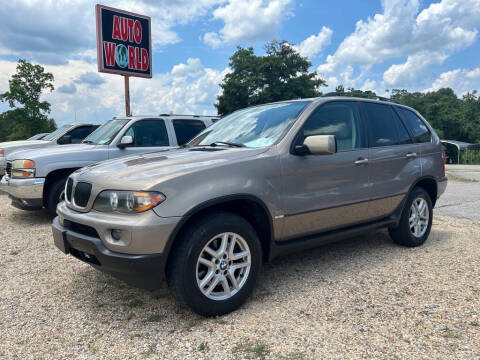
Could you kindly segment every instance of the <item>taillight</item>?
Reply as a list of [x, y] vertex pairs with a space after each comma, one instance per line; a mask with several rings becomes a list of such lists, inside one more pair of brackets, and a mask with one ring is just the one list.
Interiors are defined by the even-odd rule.
[[445, 148], [442, 148], [442, 170], [445, 175], [446, 167], [446, 153]]
[[3, 158], [4, 154], [4, 149], [0, 149], [0, 156], [2, 156]]

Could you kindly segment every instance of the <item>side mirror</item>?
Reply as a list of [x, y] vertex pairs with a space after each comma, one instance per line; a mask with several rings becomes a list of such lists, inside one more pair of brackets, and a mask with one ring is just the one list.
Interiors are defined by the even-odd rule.
[[57, 144], [62, 145], [66, 144], [70, 144], [72, 143], [72, 139], [70, 135], [64, 135], [57, 140]]
[[311, 154], [316, 155], [328, 155], [333, 154], [337, 152], [336, 138], [335, 135], [315, 135], [313, 136], [307, 136], [304, 141], [302, 145], [296, 146], [295, 149], [296, 154], [301, 155]]
[[117, 147], [122, 148], [124, 148], [128, 146], [133, 144], [133, 138], [134, 137], [126, 135], [128, 136], [123, 136], [117, 145]]

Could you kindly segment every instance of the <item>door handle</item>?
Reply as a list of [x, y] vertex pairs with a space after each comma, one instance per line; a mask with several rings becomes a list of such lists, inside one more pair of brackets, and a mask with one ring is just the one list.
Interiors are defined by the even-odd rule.
[[360, 158], [354, 162], [356, 164], [354, 165], [358, 165], [367, 164], [369, 162], [368, 158]]
[[406, 157], [409, 158], [417, 157], [417, 153], [415, 152], [410, 152], [412, 153], [408, 153], [407, 152]]

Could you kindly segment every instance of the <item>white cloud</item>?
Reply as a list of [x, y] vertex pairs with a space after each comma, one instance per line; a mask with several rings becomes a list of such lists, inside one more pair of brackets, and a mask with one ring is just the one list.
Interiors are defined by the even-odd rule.
[[391, 66], [384, 72], [383, 79], [387, 85], [392, 86], [396, 84], [409, 85], [418, 83], [418, 77], [433, 65], [441, 64], [448, 56], [440, 52], [421, 52], [407, 57], [406, 63]]
[[330, 28], [323, 26], [320, 32], [316, 35], [312, 35], [303, 41], [298, 45], [294, 47], [302, 55], [310, 58], [321, 53], [324, 48], [330, 44], [333, 31]]
[[220, 92], [220, 84], [228, 70], [220, 71], [204, 67], [199, 58], [189, 58], [186, 63], [175, 65], [169, 73], [165, 73], [154, 77], [152, 81], [138, 83], [134, 87], [134, 91], [140, 93], [145, 94], [134, 100], [133, 108], [136, 113], [166, 113], [170, 112], [188, 114], [216, 115], [216, 110], [213, 105], [216, 101], [216, 97]]
[[224, 26], [218, 33], [214, 32], [207, 32], [203, 38], [204, 42], [213, 47], [218, 47], [224, 44], [236, 44], [244, 42], [254, 42], [270, 40], [276, 36], [281, 26], [282, 20], [289, 15], [288, 7], [293, 0], [230, 0], [227, 4], [214, 10], [213, 15], [213, 19], [223, 21]]
[[[438, 3], [434, 4], [419, 12], [419, 0], [383, 0], [383, 13], [375, 14], [373, 18], [358, 21], [354, 32], [345, 38], [334, 53], [328, 56], [325, 63], [320, 65], [317, 70], [322, 75], [327, 78], [335, 78], [349, 66], [354, 67], [354, 72], [346, 86], [354, 86], [362, 83], [373, 65], [380, 64], [392, 59], [405, 58], [404, 63], [395, 64], [385, 71], [384, 80], [387, 85], [391, 86], [414, 85], [415, 79], [422, 80], [422, 74], [433, 65], [441, 63], [452, 54], [473, 44], [477, 36], [477, 28], [480, 24], [480, 0], [442, 0]], [[333, 87], [337, 84], [328, 83]]]
[[222, 41], [217, 33], [213, 32], [207, 32], [206, 34], [205, 32], [203, 39], [205, 43], [213, 48], [218, 48], [222, 43]]
[[457, 95], [460, 95], [473, 90], [480, 90], [480, 66], [472, 70], [464, 69], [458, 69], [442, 73], [433, 83], [431, 87], [424, 91], [435, 91], [441, 88], [449, 87], [453, 89]]
[[[55, 65], [45, 65], [45, 70], [52, 73], [55, 78], [55, 92], [43, 94], [42, 100], [50, 101], [52, 110], [51, 116], [60, 124], [73, 122], [75, 118], [79, 122], [103, 122], [115, 116], [124, 115], [124, 85], [122, 76], [96, 73], [96, 64], [89, 63], [82, 60], [70, 60], [67, 64]], [[130, 78], [131, 105], [133, 114], [156, 114], [173, 112], [177, 113], [192, 114], [215, 115], [216, 111], [213, 105], [221, 89], [219, 85], [228, 70], [220, 71], [205, 67], [198, 58], [190, 58], [184, 63], [175, 65], [171, 71], [155, 75], [152, 79]], [[0, 61], [0, 92], [7, 90], [9, 77], [15, 72], [16, 63], [9, 61]]]

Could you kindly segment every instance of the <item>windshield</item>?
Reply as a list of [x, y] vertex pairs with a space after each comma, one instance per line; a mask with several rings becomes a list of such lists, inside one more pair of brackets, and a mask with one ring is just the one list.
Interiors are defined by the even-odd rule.
[[272, 145], [282, 138], [286, 131], [296, 119], [301, 112], [309, 104], [308, 100], [295, 102], [272, 104], [259, 106], [238, 111], [227, 116], [203, 131], [189, 143], [193, 146], [208, 146], [216, 143], [231, 144], [248, 147], [264, 147]]
[[66, 125], [62, 126], [56, 130], [44, 137], [42, 140], [49, 141], [54, 140], [61, 134], [71, 127], [71, 125]]
[[109, 144], [123, 127], [125, 125], [129, 122], [129, 119], [123, 119], [121, 120], [111, 120], [102, 125], [93, 132], [84, 140], [83, 139], [83, 143], [101, 145]]

